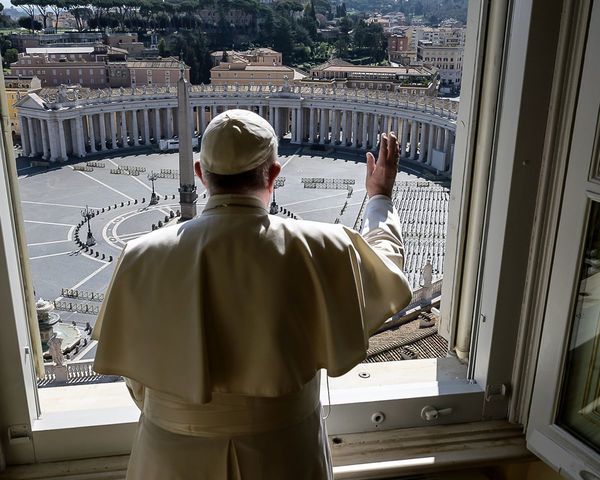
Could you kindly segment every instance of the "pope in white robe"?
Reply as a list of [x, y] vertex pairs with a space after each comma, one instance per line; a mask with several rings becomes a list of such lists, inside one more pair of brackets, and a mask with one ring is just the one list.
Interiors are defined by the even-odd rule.
[[398, 148], [395, 136], [382, 134], [378, 160], [367, 154], [367, 203], [362, 234], [343, 226], [269, 216], [267, 207], [280, 166], [277, 160], [277, 138], [269, 123], [257, 115], [246, 110], [228, 110], [211, 121], [202, 139], [200, 161], [194, 166], [211, 196], [198, 218], [160, 229], [128, 243], [121, 256], [92, 335], [99, 340], [94, 368], [98, 373], [123, 375], [141, 413], [127, 473], [128, 480], [264, 479], [317, 480], [334, 478], [319, 397], [319, 370], [325, 368], [330, 376], [343, 375], [365, 358], [369, 337], [390, 317], [410, 303], [411, 291], [403, 272], [404, 253], [398, 217], [390, 198], [397, 170]]

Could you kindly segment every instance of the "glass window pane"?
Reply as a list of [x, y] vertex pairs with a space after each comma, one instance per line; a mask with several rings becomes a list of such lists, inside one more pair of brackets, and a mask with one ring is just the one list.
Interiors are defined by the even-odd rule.
[[581, 264], [581, 270], [566, 366], [561, 403], [559, 410], [557, 423], [595, 449], [600, 450], [600, 357], [599, 353], [600, 341], [600, 204], [594, 202], [590, 210], [588, 222], [588, 234]]

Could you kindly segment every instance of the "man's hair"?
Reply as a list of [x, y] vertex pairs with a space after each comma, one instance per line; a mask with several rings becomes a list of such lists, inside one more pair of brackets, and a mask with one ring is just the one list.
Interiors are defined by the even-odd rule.
[[248, 171], [237, 174], [227, 175], [212, 173], [214, 172], [204, 171], [203, 175], [209, 191], [216, 193], [242, 193], [250, 191], [254, 191], [266, 188], [269, 178], [269, 170], [276, 159], [276, 154], [272, 155], [264, 162], [257, 167]]

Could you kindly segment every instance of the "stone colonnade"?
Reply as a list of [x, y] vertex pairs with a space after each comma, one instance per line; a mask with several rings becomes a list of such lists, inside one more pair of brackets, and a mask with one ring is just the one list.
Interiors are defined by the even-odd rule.
[[[288, 140], [293, 144], [332, 146], [363, 150], [376, 148], [382, 132], [395, 131], [400, 143], [401, 157], [431, 165], [439, 171], [450, 171], [454, 145], [455, 121], [436, 114], [412, 114], [395, 108], [360, 105], [360, 110], [349, 98], [328, 102], [327, 106], [302, 98], [285, 99], [274, 95], [239, 100], [222, 95], [208, 98], [192, 97], [193, 123], [190, 127], [196, 136], [201, 136], [210, 120], [223, 111], [233, 108], [244, 108], [255, 112], [270, 122], [279, 138]], [[138, 101], [114, 101], [120, 97], [108, 96], [103, 103], [96, 100], [89, 108], [78, 108], [75, 101], [72, 106], [62, 104], [63, 108], [32, 111], [26, 108], [19, 109], [23, 154], [32, 157], [39, 157], [51, 161], [63, 161], [69, 158], [82, 158], [98, 152], [156, 144], [162, 139], [170, 139], [178, 136], [177, 109], [174, 99], [156, 98], [143, 99], [143, 105], [138, 107]]]

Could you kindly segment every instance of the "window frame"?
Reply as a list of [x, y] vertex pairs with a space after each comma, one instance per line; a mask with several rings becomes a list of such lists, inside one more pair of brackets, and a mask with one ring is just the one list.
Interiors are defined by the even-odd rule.
[[[467, 35], [465, 49], [474, 61], [464, 64], [463, 93], [458, 122], [465, 132], [456, 143], [451, 208], [461, 208], [448, 233], [448, 245], [461, 255], [446, 270], [448, 277], [444, 282], [443, 301], [451, 305], [448, 325], [454, 325], [458, 309], [456, 294], [464, 290], [463, 265], [466, 235], [465, 231], [471, 198], [470, 180], [477, 152], [475, 146], [483, 132], [497, 139], [519, 115], [522, 90], [522, 73], [518, 69], [527, 55], [527, 42], [520, 44], [510, 43], [510, 39], [527, 38], [532, 0], [522, 1], [518, 16], [510, 7], [514, 4], [509, 0], [494, 2], [470, 1], [468, 27], [477, 35]], [[486, 349], [473, 349], [470, 371], [455, 358], [435, 360], [431, 381], [419, 386], [417, 395], [401, 399], [390, 398], [390, 390], [379, 389], [378, 395], [365, 402], [333, 401], [328, 427], [331, 434], [376, 430], [380, 426], [369, 422], [373, 412], [384, 411], [389, 419], [382, 429], [459, 422], [479, 421], [487, 417], [504, 418], [508, 409], [506, 397], [500, 402], [493, 401], [493, 411], [486, 411], [485, 392], [494, 371], [503, 369], [503, 359], [491, 356], [490, 344], [509, 353], [514, 351], [517, 340], [499, 337], [499, 328], [503, 321], [499, 310], [487, 319]], [[35, 407], [38, 391], [25, 358], [16, 387], [0, 394], [0, 410], [4, 403], [28, 406], [27, 412], [8, 413], [1, 421], [9, 425], [26, 427], [22, 433], [15, 429], [15, 441], [8, 443], [6, 450], [10, 463], [26, 463], [128, 453], [136, 426], [129, 407], [113, 411], [103, 408], [89, 409], [86, 414], [96, 414], [94, 425], [84, 424], [85, 413], [67, 418], [63, 415], [44, 415], [38, 420], [39, 411]], [[489, 214], [491, 204], [496, 206], [494, 221], [484, 222], [483, 216], [469, 226], [491, 234], [503, 228], [502, 221], [508, 215], [513, 157], [506, 162], [494, 165], [494, 175], [484, 173], [477, 181], [485, 181], [484, 194], [492, 193], [487, 202], [482, 198]], [[7, 315], [6, 322], [14, 325], [15, 333], [0, 337], [0, 351], [12, 352], [13, 359], [29, 345], [24, 323], [25, 309]], [[427, 423], [419, 420], [421, 407], [432, 403], [440, 407], [453, 407], [455, 415]], [[487, 262], [483, 268], [478, 254], [475, 264], [476, 286], [479, 278], [498, 277], [502, 264]], [[16, 173], [14, 167], [10, 173], [13, 181], [0, 185], [0, 200], [17, 196]], [[446, 371], [462, 371], [459, 379], [445, 392], [439, 379]], [[391, 368], [391, 364], [363, 364], [356, 368], [372, 370], [372, 383], [377, 383], [382, 370]], [[493, 26], [496, 42], [504, 46], [492, 56], [484, 49], [490, 45], [484, 41]], [[505, 82], [515, 82], [515, 91], [497, 90], [502, 74]], [[496, 305], [501, 292], [484, 297], [484, 304]], [[1, 362], [0, 378], [12, 378], [7, 368], [10, 362]], [[511, 239], [502, 237], [498, 249], [509, 249]], [[9, 259], [12, 251], [18, 252], [18, 242], [14, 239], [5, 257]], [[514, 152], [516, 147], [505, 134], [508, 152]], [[7, 273], [13, 277], [12, 288], [19, 290], [20, 282], [14, 283], [15, 274], [12, 270]], [[486, 153], [489, 163], [496, 152], [490, 148]], [[479, 125], [483, 113], [487, 114], [485, 125]], [[391, 388], [402, 388], [405, 384], [398, 383]], [[487, 392], [490, 400], [493, 392]]]
[[[540, 309], [534, 320], [535, 328], [541, 332], [541, 337], [529, 350], [539, 351], [535, 376], [527, 396], [514, 412], [527, 420], [527, 447], [562, 474], [570, 478], [587, 478], [583, 472], [600, 472], [600, 454], [558, 424], [556, 420], [564, 384], [564, 373], [578, 288], [580, 261], [585, 244], [588, 228], [587, 221], [592, 202], [600, 202], [600, 190], [597, 177], [588, 166], [597, 170], [599, 158], [592, 145], [594, 138], [597, 143], [600, 124], [596, 115], [599, 107], [595, 94], [595, 83], [599, 70], [597, 38], [600, 34], [600, 5], [586, 0], [568, 2], [572, 19], [566, 26], [562, 46], [565, 68], [571, 75], [557, 94], [566, 98], [563, 116], [557, 121], [558, 131], [569, 132], [556, 141], [553, 149], [557, 153], [549, 157], [555, 162], [557, 172], [549, 183], [553, 187], [549, 196], [553, 214], [549, 219], [549, 227], [542, 233], [551, 238], [543, 266], [542, 292], [538, 293]], [[577, 29], [575, 25], [583, 25], [587, 27]], [[560, 256], [567, 250], [568, 255]]]

